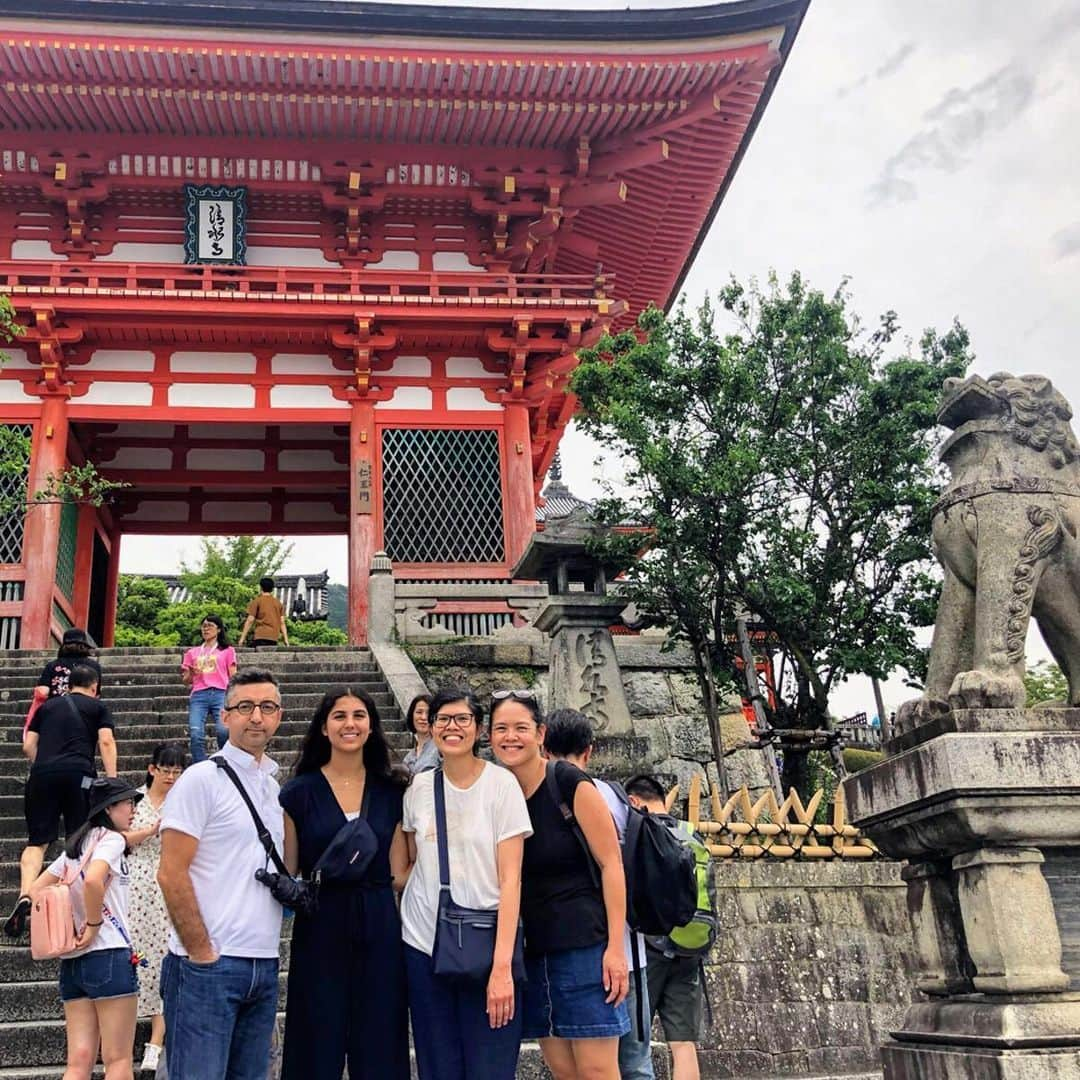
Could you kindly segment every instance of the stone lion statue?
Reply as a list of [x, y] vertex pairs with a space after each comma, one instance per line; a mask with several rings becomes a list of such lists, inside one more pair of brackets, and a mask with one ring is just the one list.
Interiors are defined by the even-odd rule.
[[952, 477], [935, 506], [932, 526], [934, 549], [944, 569], [943, 589], [936, 619], [924, 697], [902, 707], [897, 718], [898, 734], [950, 708], [1004, 708], [1025, 706], [1025, 637], [1033, 614], [1050, 650], [1069, 683], [1069, 705], [1080, 704], [1080, 490], [1080, 448], [1070, 425], [1073, 410], [1047, 377], [1002, 373], [946, 381], [937, 421], [953, 431], [939, 452]]

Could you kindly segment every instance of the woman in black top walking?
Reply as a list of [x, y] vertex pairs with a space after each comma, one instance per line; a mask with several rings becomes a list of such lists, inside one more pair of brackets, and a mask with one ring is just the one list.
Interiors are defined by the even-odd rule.
[[625, 918], [625, 883], [616, 829], [602, 796], [584, 772], [567, 762], [548, 763], [541, 754], [545, 730], [537, 702], [529, 691], [495, 691], [491, 713], [491, 745], [498, 760], [515, 774], [525, 796], [533, 833], [525, 842], [522, 889], [522, 907], [528, 980], [525, 986], [523, 1038], [538, 1038], [545, 1061], [556, 1080], [618, 1080], [618, 1038], [630, 1029], [624, 1001], [628, 990], [628, 973], [623, 941]]
[[321, 881], [318, 909], [313, 915], [296, 914], [292, 940], [284, 1044], [283, 1080], [341, 1077], [347, 1063], [351, 1080], [409, 1080], [409, 1064], [406, 991], [400, 921], [393, 890], [402, 888], [408, 868], [407, 845], [400, 825], [407, 773], [394, 767], [375, 703], [365, 691], [341, 686], [328, 692], [316, 710], [297, 759], [294, 777], [282, 787], [279, 799], [285, 813], [285, 861], [290, 871], [310, 878], [318, 859], [348, 820], [365, 834], [360, 818], [370, 827], [369, 848], [375, 852], [361, 882]]

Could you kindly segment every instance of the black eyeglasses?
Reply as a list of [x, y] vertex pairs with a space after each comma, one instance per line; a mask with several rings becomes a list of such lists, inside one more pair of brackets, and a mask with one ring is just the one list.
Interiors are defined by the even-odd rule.
[[250, 716], [257, 708], [264, 717], [272, 717], [281, 711], [282, 706], [278, 703], [270, 701], [264, 701], [257, 703], [247, 700], [243, 700], [231, 706], [225, 705], [225, 711], [236, 711], [245, 716]]
[[492, 692], [491, 697], [493, 701], [500, 701], [508, 699], [512, 699], [522, 701], [535, 701], [535, 695], [531, 690], [525, 689], [500, 689]]

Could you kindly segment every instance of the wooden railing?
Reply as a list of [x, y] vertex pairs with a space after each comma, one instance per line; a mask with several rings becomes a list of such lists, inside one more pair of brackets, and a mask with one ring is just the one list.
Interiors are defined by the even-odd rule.
[[613, 275], [517, 274], [476, 271], [406, 271], [138, 263], [0, 260], [0, 291], [16, 299], [27, 294], [96, 295], [121, 293], [130, 296], [248, 301], [266, 299], [326, 302], [478, 304], [522, 300], [554, 306], [605, 306], [610, 303]]

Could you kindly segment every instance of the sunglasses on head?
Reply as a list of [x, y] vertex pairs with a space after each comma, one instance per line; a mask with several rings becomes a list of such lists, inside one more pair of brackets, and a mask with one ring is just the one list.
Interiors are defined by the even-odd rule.
[[512, 699], [522, 701], [535, 701], [535, 695], [531, 690], [523, 689], [500, 689], [492, 692], [491, 696], [493, 701], [500, 701], [508, 699]]

